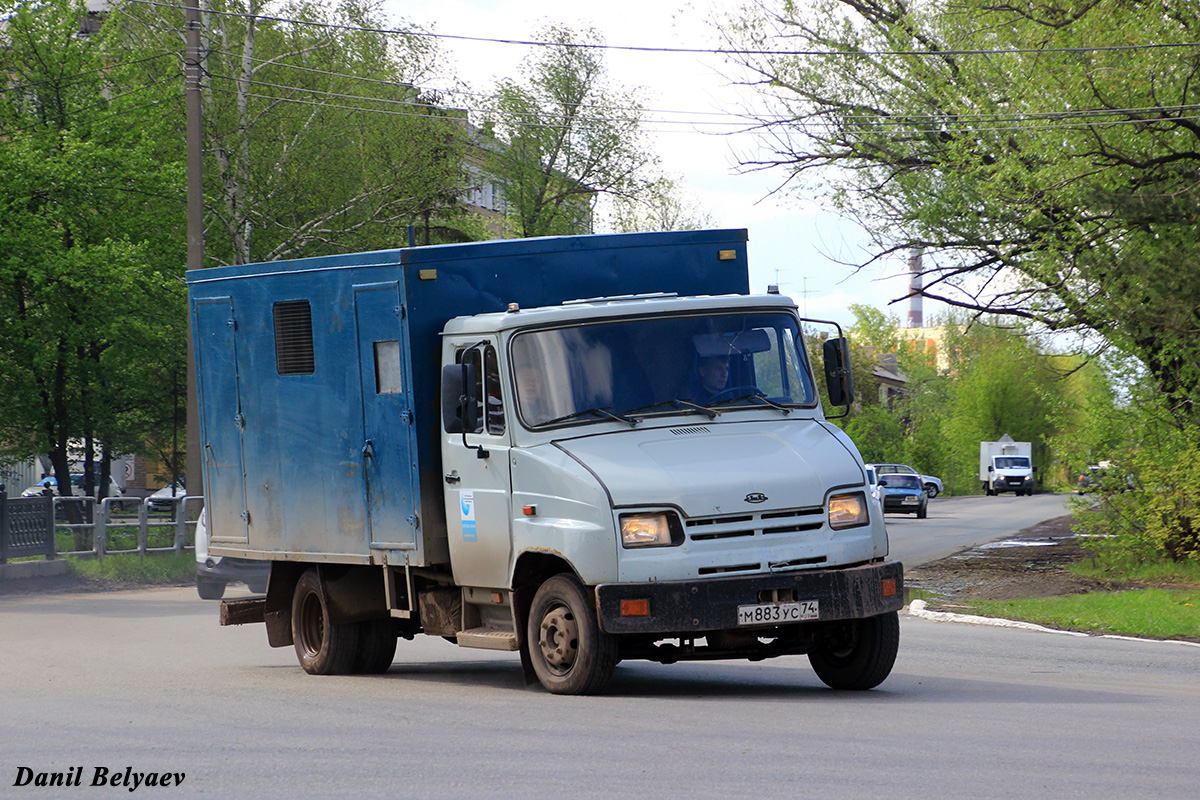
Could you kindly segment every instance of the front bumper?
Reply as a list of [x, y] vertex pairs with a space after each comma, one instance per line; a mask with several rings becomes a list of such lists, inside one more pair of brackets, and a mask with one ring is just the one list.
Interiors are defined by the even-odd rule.
[[918, 511], [921, 507], [923, 498], [916, 495], [892, 495], [884, 498], [884, 507], [885, 511], [910, 512]]
[[[601, 628], [612, 634], [661, 634], [665, 637], [701, 635], [704, 631], [737, 629], [738, 606], [789, 600], [818, 600], [820, 621], [866, 618], [897, 610], [903, 606], [903, 567], [898, 560], [857, 567], [680, 581], [609, 584], [597, 585], [596, 592]], [[622, 614], [623, 601], [648, 601], [649, 614], [644, 616], [626, 616]]]

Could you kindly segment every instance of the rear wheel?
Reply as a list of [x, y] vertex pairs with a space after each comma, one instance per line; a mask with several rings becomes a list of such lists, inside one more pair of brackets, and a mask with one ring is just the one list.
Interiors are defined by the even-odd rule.
[[360, 674], [378, 674], [386, 672], [393, 662], [398, 640], [398, 625], [396, 620], [388, 618], [366, 620], [359, 623], [359, 648], [350, 671]]
[[882, 615], [848, 622], [818, 648], [809, 653], [809, 660], [818, 677], [831, 688], [849, 690], [866, 690], [876, 687], [886, 679], [893, 667], [898, 650], [899, 638], [898, 612], [893, 611]]
[[302, 667], [307, 673], [324, 675], [349, 673], [355, 664], [359, 649], [360, 629], [357, 623], [335, 624], [330, 623], [329, 608], [318, 572], [313, 568], [302, 575], [296, 586], [292, 606], [291, 624], [295, 651]]
[[599, 692], [607, 685], [617, 661], [617, 644], [614, 637], [600, 630], [598, 620], [583, 588], [572, 575], [564, 573], [553, 577], [544, 582], [534, 595], [527, 623], [526, 643], [534, 670], [539, 680], [548, 691], [558, 694], [591, 694]]

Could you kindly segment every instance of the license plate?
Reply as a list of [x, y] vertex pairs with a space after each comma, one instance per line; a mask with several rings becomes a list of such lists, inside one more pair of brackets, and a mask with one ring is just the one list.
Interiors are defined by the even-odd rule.
[[766, 625], [819, 619], [819, 605], [817, 600], [806, 600], [797, 602], [759, 604], [738, 606], [738, 626]]

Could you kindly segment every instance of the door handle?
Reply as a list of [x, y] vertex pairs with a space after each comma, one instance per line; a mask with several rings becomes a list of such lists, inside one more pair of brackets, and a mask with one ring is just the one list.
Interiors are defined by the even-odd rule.
[[453, 472], [444, 476], [446, 483], [451, 484], [456, 484], [460, 482], [462, 478], [455, 472]]

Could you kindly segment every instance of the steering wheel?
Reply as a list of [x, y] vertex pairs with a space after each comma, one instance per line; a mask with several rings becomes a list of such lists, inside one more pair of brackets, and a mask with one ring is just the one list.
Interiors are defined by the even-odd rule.
[[710, 405], [727, 400], [738, 398], [754, 396], [755, 397], [764, 397], [766, 394], [754, 386], [745, 385], [731, 387], [721, 390], [709, 398], [705, 404]]

